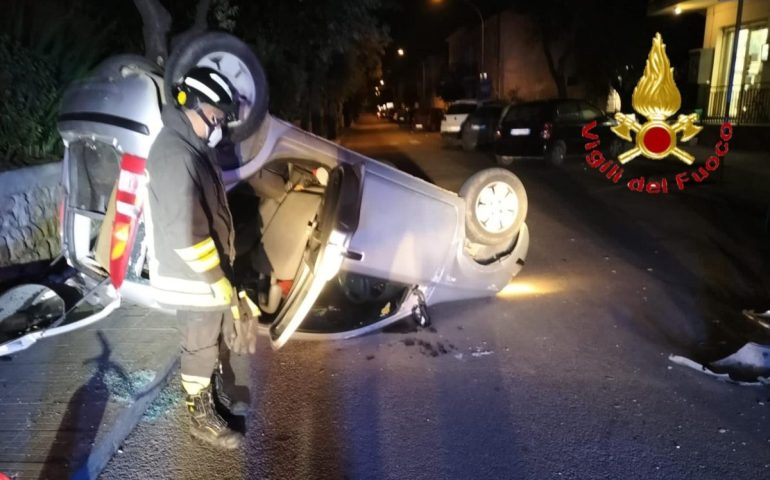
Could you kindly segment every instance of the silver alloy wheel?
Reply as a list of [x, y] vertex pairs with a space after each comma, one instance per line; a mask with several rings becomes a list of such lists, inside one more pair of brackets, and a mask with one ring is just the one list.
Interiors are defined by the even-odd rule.
[[496, 181], [484, 187], [478, 197], [475, 207], [475, 211], [476, 217], [485, 230], [491, 233], [500, 233], [511, 227], [515, 221], [518, 213], [518, 200], [516, 194], [511, 186], [504, 182]]

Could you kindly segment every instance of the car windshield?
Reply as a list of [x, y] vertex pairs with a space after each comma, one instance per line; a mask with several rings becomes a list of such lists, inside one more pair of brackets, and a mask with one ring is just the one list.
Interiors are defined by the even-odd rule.
[[454, 114], [468, 114], [475, 111], [477, 109], [477, 105], [472, 103], [457, 103], [449, 106], [447, 113], [451, 115]]
[[532, 121], [542, 121], [546, 120], [547, 114], [547, 104], [543, 103], [538, 104], [527, 104], [515, 106], [510, 108], [504, 120], [509, 122], [513, 121], [523, 122]]

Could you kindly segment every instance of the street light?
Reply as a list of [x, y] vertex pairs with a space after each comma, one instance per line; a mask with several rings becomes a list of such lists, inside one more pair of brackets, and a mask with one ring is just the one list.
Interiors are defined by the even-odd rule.
[[405, 54], [405, 52], [403, 48], [398, 48], [397, 53], [399, 56], [403, 57]]
[[[485, 26], [483, 14], [477, 6], [469, 0], [461, 0], [473, 9], [479, 17], [481, 25], [481, 51], [480, 72], [484, 72], [484, 68], [485, 32]], [[441, 4], [444, 0], [430, 0], [435, 4]]]
[[380, 81], [380, 85], [383, 86], [385, 85], [384, 79], [381, 79]]

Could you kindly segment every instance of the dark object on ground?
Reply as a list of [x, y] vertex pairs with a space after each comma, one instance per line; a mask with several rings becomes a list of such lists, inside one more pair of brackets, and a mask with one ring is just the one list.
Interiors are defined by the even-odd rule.
[[412, 116], [411, 127], [413, 131], [429, 131], [434, 132], [440, 130], [440, 126], [443, 115], [443, 110], [438, 108], [421, 108], [414, 111]]

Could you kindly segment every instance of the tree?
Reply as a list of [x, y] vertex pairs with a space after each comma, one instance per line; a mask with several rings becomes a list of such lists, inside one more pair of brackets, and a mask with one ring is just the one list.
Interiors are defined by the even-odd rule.
[[529, 14], [537, 24], [544, 55], [559, 96], [564, 97], [568, 95], [569, 76], [576, 76], [584, 88], [586, 97], [600, 101], [605, 100], [610, 87], [619, 74], [624, 78], [632, 70], [625, 68], [640, 50], [640, 45], [650, 42], [643, 36], [647, 2], [643, 0], [629, 0], [621, 2], [609, 0], [540, 0], [536, 2], [519, 2], [516, 7], [518, 12]]
[[271, 111], [293, 120], [298, 119], [303, 127], [320, 134], [334, 135], [329, 126], [337, 122], [322, 119], [329, 116], [338, 117], [342, 104], [355, 98], [362, 89], [381, 72], [380, 60], [389, 38], [386, 29], [380, 24], [376, 14], [380, 6], [380, 0], [317, 0], [310, 2], [299, 0], [286, 0], [279, 2], [265, 0], [245, 1], [239, 3], [241, 13], [235, 31], [238, 36], [254, 46], [265, 67], [271, 87]]
[[[183, 44], [192, 37], [207, 30], [209, 26], [208, 18], [211, 12], [212, 0], [198, 0], [194, 12], [194, 16], [190, 26], [172, 37], [169, 42], [169, 33], [172, 29], [174, 15], [158, 0], [133, 0], [136, 7], [142, 17], [145, 54], [147, 58], [163, 67], [169, 53], [169, 46], [171, 50], [179, 45]], [[237, 8], [232, 7], [229, 0], [213, 0], [215, 17], [220, 28], [231, 30], [234, 22], [233, 16], [237, 13]], [[187, 3], [171, 2], [172, 12], [183, 12], [187, 10]]]

